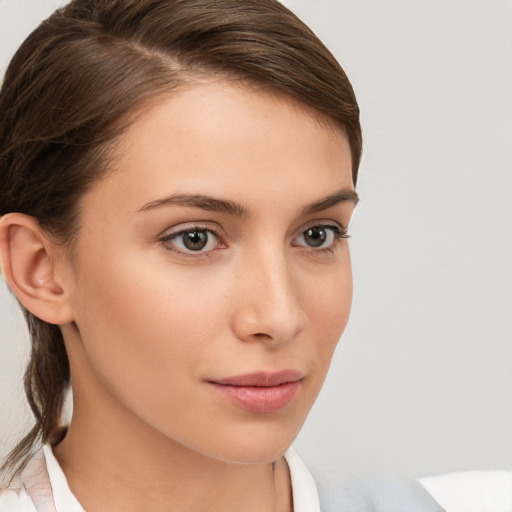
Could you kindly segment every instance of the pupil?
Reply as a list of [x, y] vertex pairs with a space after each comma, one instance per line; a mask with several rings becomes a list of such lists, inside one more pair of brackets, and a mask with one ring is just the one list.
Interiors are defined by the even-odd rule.
[[312, 228], [307, 230], [304, 237], [309, 246], [316, 247], [321, 246], [325, 242], [327, 238], [326, 230], [322, 228]]
[[201, 231], [195, 230], [184, 233], [183, 238], [183, 242], [185, 246], [190, 250], [197, 251], [203, 249], [206, 245], [208, 241], [208, 237], [206, 231]]

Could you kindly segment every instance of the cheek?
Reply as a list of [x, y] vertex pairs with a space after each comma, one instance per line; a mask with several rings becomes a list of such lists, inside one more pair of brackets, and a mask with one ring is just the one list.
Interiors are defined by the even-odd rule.
[[[185, 375], [193, 377], [208, 350], [212, 337], [227, 323], [221, 311], [223, 301], [219, 300], [219, 295], [224, 296], [221, 278], [200, 278], [189, 271], [164, 265], [143, 264], [137, 260], [126, 255], [117, 259], [114, 264], [105, 264], [106, 258], [88, 261], [81, 274], [88, 277], [81, 279], [75, 308], [78, 328], [93, 371], [106, 387], [119, 398], [140, 401], [157, 401], [160, 393], [165, 393], [165, 401], [169, 401], [169, 389], [180, 385], [180, 379]], [[211, 296], [215, 288], [218, 297]]]
[[334, 351], [348, 321], [352, 302], [352, 276], [349, 255], [336, 272], [332, 272], [316, 286], [309, 286], [305, 294], [306, 307], [311, 328], [314, 332], [315, 345], [322, 367], [322, 371], [326, 372], [329, 366]]
[[316, 276], [303, 277], [305, 288], [303, 292], [304, 301], [307, 303], [307, 307], [310, 312], [310, 320], [318, 324], [318, 328], [322, 328], [322, 324], [326, 330], [342, 331], [347, 321], [351, 309], [353, 288], [351, 264], [347, 247], [342, 259], [333, 267], [328, 269], [323, 273]]

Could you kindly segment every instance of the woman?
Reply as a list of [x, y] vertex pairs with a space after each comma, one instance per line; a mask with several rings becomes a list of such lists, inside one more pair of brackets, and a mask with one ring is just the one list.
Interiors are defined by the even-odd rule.
[[[75, 0], [45, 21], [24, 43], [8, 67], [0, 98], [0, 249], [3, 275], [25, 313], [32, 340], [32, 351], [24, 386], [37, 423], [5, 461], [6, 482], [0, 500], [0, 510], [75, 511], [82, 510], [281, 511], [359, 510], [373, 499], [362, 487], [316, 483], [290, 447], [321, 387], [335, 347], [348, 319], [352, 289], [347, 229], [357, 198], [355, 187], [361, 151], [359, 113], [354, 93], [342, 69], [318, 39], [288, 10], [273, 0]], [[437, 509], [419, 489], [407, 488], [390, 499], [423, 511]], [[58, 428], [63, 402], [72, 380], [73, 414], [68, 428]], [[33, 455], [39, 438], [45, 446]]]

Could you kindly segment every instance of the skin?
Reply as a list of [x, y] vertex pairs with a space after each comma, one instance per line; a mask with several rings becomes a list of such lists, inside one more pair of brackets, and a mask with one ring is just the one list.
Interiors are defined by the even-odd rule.
[[[199, 83], [154, 104], [140, 115], [119, 141], [115, 170], [83, 197], [80, 236], [72, 259], [52, 246], [54, 268], [70, 317], [62, 326], [72, 372], [74, 411], [67, 437], [54, 450], [73, 491], [86, 510], [271, 511], [292, 511], [290, 481], [283, 455], [299, 431], [324, 381], [333, 353], [348, 318], [353, 290], [348, 240], [332, 235], [347, 228], [355, 204], [349, 145], [345, 134], [302, 106], [282, 96], [223, 81]], [[210, 381], [257, 371], [273, 372], [292, 369], [302, 374], [297, 396], [285, 407], [269, 414], [242, 409], [212, 388]], [[210, 239], [204, 251], [188, 251], [180, 231], [200, 228]], [[206, 196], [238, 205], [217, 212], [200, 201], [183, 201], [183, 195]], [[317, 225], [325, 226], [326, 243], [313, 248], [303, 233]]]

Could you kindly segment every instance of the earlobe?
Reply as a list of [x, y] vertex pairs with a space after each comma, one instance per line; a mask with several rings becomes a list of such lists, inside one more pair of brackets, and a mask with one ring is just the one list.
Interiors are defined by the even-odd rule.
[[42, 320], [54, 324], [60, 324], [69, 323], [72, 319], [68, 298], [65, 288], [56, 275], [56, 266], [55, 256], [58, 248], [44, 235], [37, 220], [30, 216], [18, 213], [10, 213], [0, 218], [0, 261], [2, 272], [8, 285], [21, 303], [33, 314]]

